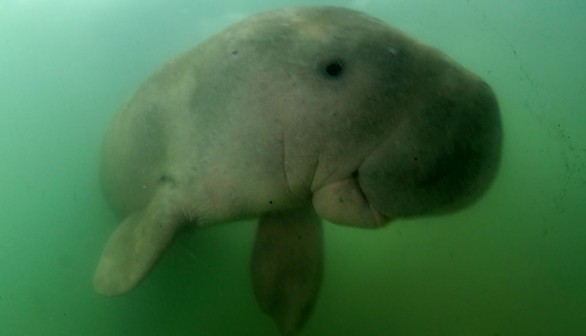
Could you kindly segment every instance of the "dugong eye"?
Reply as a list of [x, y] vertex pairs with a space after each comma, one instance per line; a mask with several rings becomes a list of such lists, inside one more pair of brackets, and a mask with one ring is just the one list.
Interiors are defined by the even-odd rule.
[[328, 79], [338, 79], [343, 75], [344, 71], [344, 66], [343, 61], [339, 60], [340, 59], [335, 59], [326, 62], [322, 64], [321, 69], [322, 75]]

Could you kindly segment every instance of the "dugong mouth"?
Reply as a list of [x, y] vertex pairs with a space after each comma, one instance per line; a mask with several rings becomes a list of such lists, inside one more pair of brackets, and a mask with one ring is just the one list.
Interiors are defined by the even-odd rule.
[[384, 213], [370, 201], [362, 189], [355, 173], [353, 176], [340, 181], [331, 183], [317, 190], [313, 195], [313, 205], [318, 215], [323, 218], [336, 224], [363, 227], [379, 227], [389, 222], [392, 217], [390, 213]]

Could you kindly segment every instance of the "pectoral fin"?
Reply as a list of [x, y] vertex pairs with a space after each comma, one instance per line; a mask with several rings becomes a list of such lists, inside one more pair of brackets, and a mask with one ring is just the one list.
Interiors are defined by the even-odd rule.
[[185, 222], [184, 217], [168, 197], [161, 192], [155, 196], [147, 207], [131, 214], [122, 222], [110, 237], [104, 249], [94, 277], [94, 286], [96, 291], [101, 294], [110, 296], [122, 294], [131, 290], [143, 279], [173, 239], [176, 232]]
[[260, 219], [252, 258], [252, 281], [257, 302], [263, 311], [274, 319], [283, 335], [294, 335], [300, 330], [310, 315], [318, 294], [322, 278], [323, 268], [323, 232], [321, 220], [312, 209], [299, 209], [290, 211], [265, 215]]

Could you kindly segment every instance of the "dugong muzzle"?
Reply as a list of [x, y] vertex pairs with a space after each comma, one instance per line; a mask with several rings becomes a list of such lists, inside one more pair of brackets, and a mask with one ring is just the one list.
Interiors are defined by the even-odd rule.
[[105, 247], [94, 278], [95, 289], [106, 296], [126, 293], [141, 281], [171, 242], [177, 231], [186, 225], [203, 226], [246, 218], [260, 218], [251, 264], [254, 290], [260, 308], [274, 319], [283, 335], [297, 334], [310, 315], [321, 284], [323, 265], [322, 219], [338, 224], [362, 227], [379, 227], [396, 218], [440, 214], [463, 208], [482, 195], [492, 181], [498, 166], [502, 139], [499, 111], [493, 92], [486, 83], [438, 51], [363, 13], [336, 7], [310, 7], [278, 10], [253, 16], [230, 27], [173, 60], [147, 80], [117, 114], [107, 132], [102, 150], [101, 181], [105, 196], [122, 221]]

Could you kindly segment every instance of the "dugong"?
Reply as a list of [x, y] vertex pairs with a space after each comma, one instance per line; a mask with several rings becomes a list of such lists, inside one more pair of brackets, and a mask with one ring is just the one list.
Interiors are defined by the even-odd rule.
[[464, 208], [482, 195], [492, 181], [499, 164], [502, 134], [499, 109], [493, 92], [485, 82], [438, 51], [365, 14], [348, 9], [332, 7], [302, 7], [257, 14], [234, 25], [167, 63], [144, 83], [116, 115], [106, 134], [101, 155], [101, 185], [106, 198], [121, 221], [105, 246], [94, 277], [95, 290], [103, 295], [118, 295], [133, 289], [146, 275], [180, 230], [189, 225], [197, 227], [250, 218], [259, 218], [251, 265], [254, 292], [260, 308], [274, 319], [282, 335], [296, 334], [307, 320], [318, 295], [324, 262], [322, 219], [336, 224], [375, 229], [399, 218], [445, 214]]

